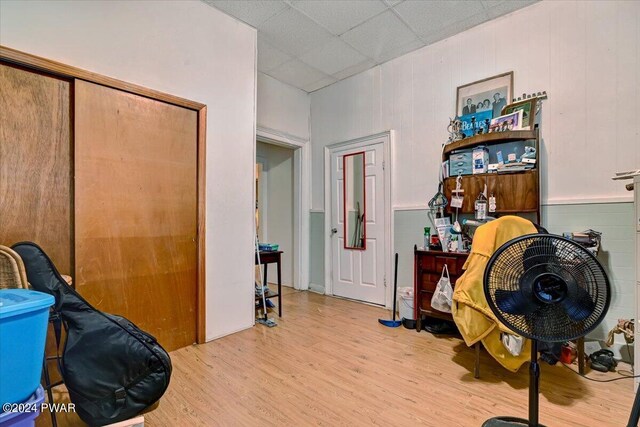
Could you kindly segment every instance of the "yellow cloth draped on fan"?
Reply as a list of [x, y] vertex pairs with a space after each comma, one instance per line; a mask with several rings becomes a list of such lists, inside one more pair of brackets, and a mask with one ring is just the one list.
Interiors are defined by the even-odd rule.
[[522, 235], [536, 233], [536, 228], [530, 221], [516, 216], [505, 216], [480, 226], [475, 232], [470, 254], [464, 266], [465, 272], [456, 281], [453, 296], [452, 315], [467, 345], [471, 346], [480, 341], [491, 355], [504, 367], [515, 373], [530, 357], [530, 341], [526, 340], [519, 356], [513, 356], [503, 345], [501, 339], [501, 332], [514, 333], [497, 320], [489, 307], [484, 295], [483, 282], [485, 268], [492, 254], [501, 246], [510, 240]]

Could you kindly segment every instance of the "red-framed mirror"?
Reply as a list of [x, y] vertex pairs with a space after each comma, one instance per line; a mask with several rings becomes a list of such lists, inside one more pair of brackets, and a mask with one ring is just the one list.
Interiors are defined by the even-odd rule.
[[362, 250], [366, 250], [366, 217], [365, 164], [365, 151], [343, 156], [343, 201], [344, 235], [344, 249]]

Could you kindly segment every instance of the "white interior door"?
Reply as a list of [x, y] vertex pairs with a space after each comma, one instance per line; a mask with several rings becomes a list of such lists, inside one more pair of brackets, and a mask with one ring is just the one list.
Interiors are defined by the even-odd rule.
[[[331, 156], [331, 198], [332, 256], [331, 265], [333, 294], [339, 296], [381, 305], [385, 305], [385, 193], [383, 164], [384, 160], [384, 143], [377, 143], [363, 147], [332, 151]], [[359, 188], [362, 181], [364, 195]], [[363, 158], [363, 168], [359, 170]], [[363, 179], [357, 178], [363, 174]], [[364, 201], [363, 207], [359, 201]], [[347, 171], [345, 175], [345, 164]]]

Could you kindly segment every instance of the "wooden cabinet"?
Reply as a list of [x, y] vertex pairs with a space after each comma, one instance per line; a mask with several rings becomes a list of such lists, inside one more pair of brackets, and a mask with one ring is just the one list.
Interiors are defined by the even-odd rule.
[[[475, 200], [478, 194], [483, 190], [486, 182], [488, 195], [495, 194], [497, 202], [496, 213], [502, 214], [531, 212], [535, 213], [539, 210], [538, 171], [534, 169], [529, 171], [506, 174], [500, 174], [492, 173], [463, 176], [462, 181], [462, 186], [465, 190], [465, 196], [460, 213], [473, 213]], [[446, 179], [444, 189], [445, 194], [450, 201], [452, 191], [456, 186], [456, 179]], [[452, 212], [453, 208], [449, 206], [447, 210]]]
[[[487, 197], [494, 195], [496, 199], [496, 212], [487, 214], [494, 216], [499, 216], [503, 214], [528, 213], [535, 213], [537, 217], [537, 222], [540, 223], [540, 189], [539, 166], [540, 161], [539, 138], [539, 133], [537, 129], [532, 130], [500, 132], [478, 135], [448, 144], [445, 148], [443, 154], [443, 161], [447, 161], [449, 156], [462, 150], [469, 150], [482, 145], [490, 148], [490, 163], [495, 161], [495, 151], [504, 147], [517, 147], [520, 156], [524, 150], [524, 145], [534, 147], [537, 151], [537, 163], [533, 169], [519, 172], [505, 173], [487, 173], [471, 175], [463, 175], [461, 185], [465, 191], [463, 205], [459, 212], [465, 214], [474, 213], [475, 199], [487, 184]], [[456, 176], [452, 176], [444, 180], [444, 192], [447, 199], [451, 200], [452, 191], [456, 188]], [[446, 211], [451, 214], [454, 210], [449, 204]]]
[[452, 321], [453, 320], [451, 314], [446, 313], [432, 309], [431, 304], [431, 299], [435, 290], [436, 285], [441, 276], [444, 265], [447, 265], [452, 286], [455, 286], [455, 282], [459, 276], [463, 274], [463, 267], [469, 254], [464, 253], [446, 252], [431, 250], [423, 250], [414, 245], [414, 313], [416, 320], [423, 316], [434, 317]]

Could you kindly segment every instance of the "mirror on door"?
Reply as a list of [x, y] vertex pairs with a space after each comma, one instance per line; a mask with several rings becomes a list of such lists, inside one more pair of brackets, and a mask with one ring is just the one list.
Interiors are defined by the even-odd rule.
[[366, 247], [366, 235], [365, 214], [366, 210], [365, 201], [365, 187], [364, 170], [365, 163], [364, 152], [360, 152], [343, 156], [343, 187], [344, 225], [344, 245], [345, 249], [353, 249], [364, 250]]

